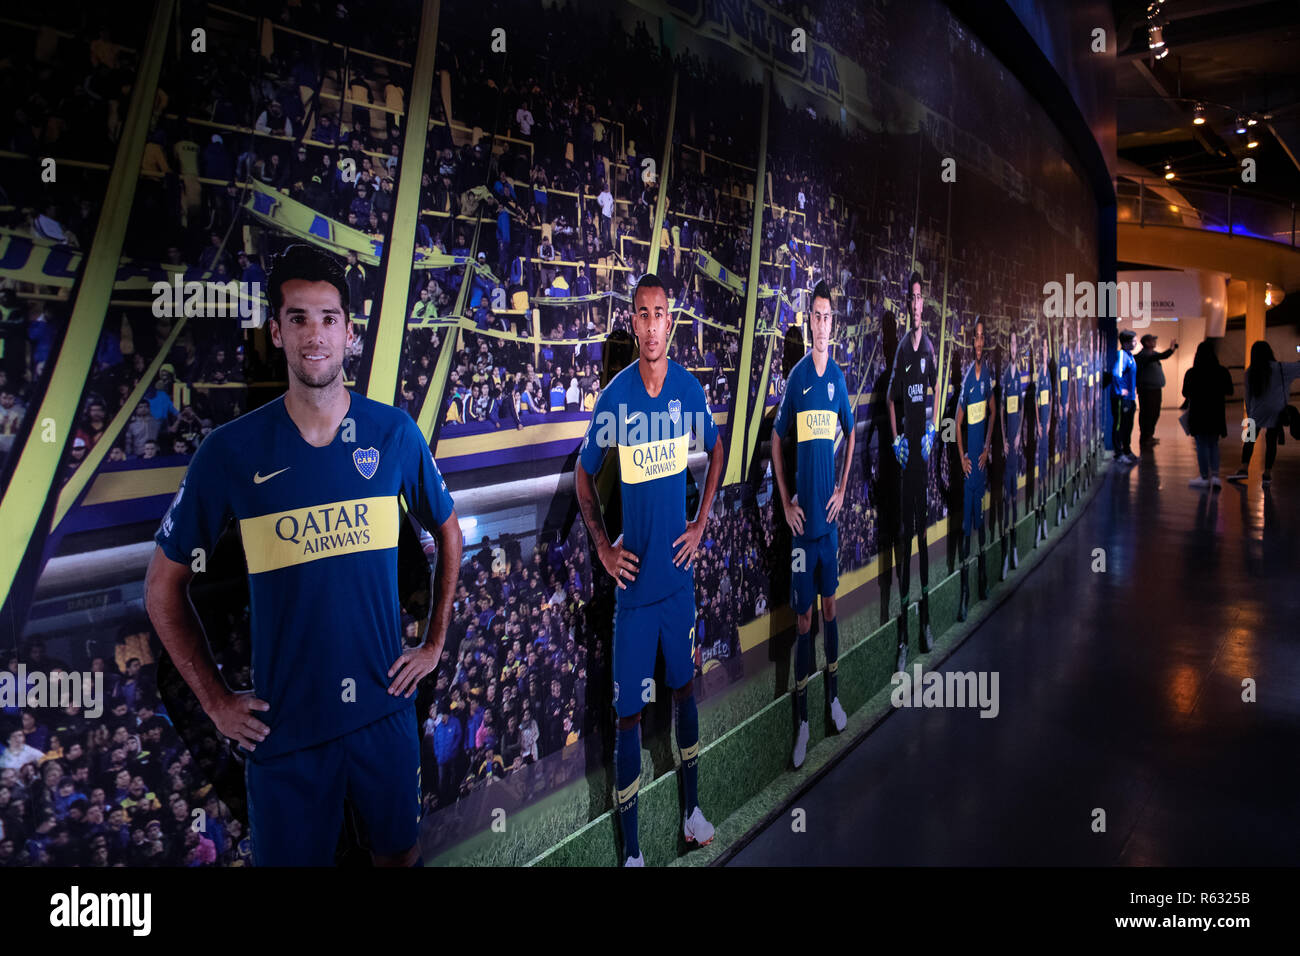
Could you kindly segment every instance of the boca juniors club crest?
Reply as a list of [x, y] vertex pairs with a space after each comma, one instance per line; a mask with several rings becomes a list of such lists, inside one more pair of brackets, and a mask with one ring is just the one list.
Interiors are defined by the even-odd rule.
[[834, 383], [827, 383], [828, 393], [828, 399], [833, 401], [834, 397]]
[[373, 447], [354, 450], [352, 457], [359, 473], [366, 479], [370, 479], [376, 472], [379, 460], [379, 452]]
[[920, 370], [923, 375], [925, 372], [925, 365], [926, 361], [924, 355], [920, 359]]
[[673, 399], [668, 403], [669, 417], [673, 425], [677, 424], [680, 418], [681, 402], [677, 399]]

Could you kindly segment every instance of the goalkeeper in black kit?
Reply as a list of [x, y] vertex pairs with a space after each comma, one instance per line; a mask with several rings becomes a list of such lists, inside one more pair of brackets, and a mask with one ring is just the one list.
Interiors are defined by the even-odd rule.
[[908, 644], [907, 626], [912, 536], [916, 535], [921, 581], [919, 612], [920, 650], [927, 654], [934, 644], [929, 621], [927, 511], [928, 464], [935, 441], [941, 394], [937, 387], [937, 365], [935, 351], [923, 325], [924, 296], [920, 274], [913, 273], [908, 284], [909, 328], [898, 347], [888, 388], [890, 424], [893, 435], [893, 449], [901, 469], [901, 545], [898, 566], [900, 589], [900, 608], [897, 671], [905, 670]]

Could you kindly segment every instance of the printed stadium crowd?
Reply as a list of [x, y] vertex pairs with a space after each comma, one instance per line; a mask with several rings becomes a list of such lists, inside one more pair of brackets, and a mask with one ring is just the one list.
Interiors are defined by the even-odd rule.
[[[136, 46], [144, 34], [145, 18], [139, 9], [105, 21], [78, 3], [58, 0], [41, 6], [39, 23], [7, 25], [0, 40], [0, 96], [7, 105], [0, 113], [0, 149], [22, 156], [0, 158], [0, 225], [9, 243], [76, 255], [89, 246], [97, 226], [106, 170], [119, 140], [137, 60]], [[49, 360], [59, 347], [69, 315], [66, 290], [0, 278], [0, 474], [4, 469], [31, 406], [39, 402], [48, 380]], [[51, 168], [41, 161], [42, 156], [73, 160]]]
[[23, 664], [32, 689], [32, 672], [79, 672], [87, 689], [97, 678], [103, 681], [102, 715], [87, 717], [89, 695], [82, 693], [83, 706], [24, 708], [6, 706], [0, 714], [5, 749], [0, 754], [0, 866], [191, 866], [250, 865], [251, 854], [242, 823], [225, 808], [178, 735], [157, 694], [155, 656], [159, 645], [146, 630], [120, 633], [112, 651], [70, 663], [47, 655], [42, 641], [30, 641], [20, 654], [7, 654], [6, 666], [16, 683]]
[[590, 729], [587, 691], [589, 654], [599, 661], [606, 656], [603, 637], [587, 634], [584, 609], [592, 584], [585, 534], [576, 524], [567, 539], [549, 535], [526, 558], [517, 539], [507, 536], [495, 545], [484, 536], [477, 549], [468, 541], [436, 687], [420, 694], [418, 704], [424, 751], [426, 808], [435, 809], [579, 741]]
[[[533, 39], [499, 59], [478, 39], [497, 9], [443, 11], [437, 64], [451, 75], [451, 119], [436, 94], [422, 177], [416, 248], [475, 259], [474, 275], [458, 264], [411, 268], [412, 304], [394, 403], [419, 417], [446, 335], [457, 335], [446, 394], [436, 397], [443, 436], [583, 417], [599, 397], [606, 333], [631, 330], [630, 289], [657, 242], [661, 275], [681, 310], [669, 354], [699, 377], [715, 413], [733, 407], [745, 297], [701, 269], [698, 251], [740, 276], [748, 272], [759, 87], [690, 52], [669, 64], [646, 28], [566, 8], [510, 7], [507, 30]], [[296, 30], [350, 40], [352, 54], [281, 30], [268, 51], [244, 36], [231, 56], [166, 63], [125, 254], [192, 277], [264, 281], [268, 256], [288, 239], [265, 230], [242, 207], [252, 180], [375, 238], [388, 239], [401, 151], [408, 68], [358, 51], [410, 62], [413, 5], [395, 0], [355, 9], [307, 1], [281, 7], [273, 20]], [[562, 539], [555, 532], [467, 543], [443, 665], [419, 699], [427, 810], [439, 809], [601, 733], [607, 721], [608, 639], [590, 620], [594, 583], [585, 532], [577, 520]], [[1030, 314], [1041, 266], [973, 241], [946, 249], [944, 209], [931, 193], [916, 199], [912, 165], [887, 159], [912, 138], [845, 133], [835, 122], [772, 95], [768, 163], [773, 192], [761, 226], [760, 283], [808, 308], [800, 293], [824, 278], [836, 291], [837, 361], [864, 401], [887, 369], [878, 330], [896, 315], [907, 274], [919, 267], [931, 302], [942, 294], [934, 279], [949, 269], [948, 303], [964, 323], [983, 308]], [[189, 755], [159, 700], [148, 636], [124, 632], [116, 654], [101, 659], [113, 701], [96, 722], [74, 712], [7, 713], [6, 760], [0, 782], [0, 863], [228, 865], [248, 860], [240, 827], [197, 770], [221, 754]], [[191, 453], [211, 429], [247, 410], [247, 386], [284, 380], [283, 362], [232, 323], [192, 323], [173, 346], [107, 460], [125, 464]], [[769, 474], [754, 491], [724, 493], [714, 507], [696, 568], [698, 666], [738, 655], [740, 629], [785, 594], [783, 562], [774, 558], [782, 523]], [[156, 356], [171, 328], [144, 303], [111, 308], [81, 407], [66, 475], [83, 459]], [[30, 288], [0, 288], [0, 445], [20, 428], [68, 312]], [[0, 81], [22, 107], [0, 131], [15, 151], [32, 155], [111, 121], [112, 99], [92, 98], [97, 112], [63, 115], [33, 88], [30, 61], [0, 62]], [[60, 193], [10, 194], [5, 215], [40, 242], [75, 245], [94, 230], [99, 180], [60, 175]], [[840, 573], [863, 566], [878, 549], [876, 474], [863, 472], [889, 444], [877, 423], [853, 468], [840, 523]], [[91, 75], [46, 65], [74, 98], [132, 66], [129, 53], [108, 64], [104, 35], [81, 24], [78, 41], [59, 40], [59, 63], [77, 63], [64, 44], [87, 45]], [[814, 13], [816, 29], [887, 64], [874, 2], [860, 12], [838, 4]], [[355, 381], [381, 270], [352, 254], [344, 266], [359, 341], [344, 370]], [[217, 621], [221, 663], [233, 687], [249, 687], [246, 617], [234, 612]], [[652, 235], [659, 182], [643, 175], [643, 160], [660, 161], [669, 135], [673, 158], [663, 231]], [[932, 522], [947, 511], [948, 463], [941, 455], [928, 492]], [[773, 295], [759, 301], [763, 327], [784, 335], [794, 316]], [[771, 414], [789, 372], [778, 340], [765, 399]], [[677, 126], [664, 131], [670, 66], [680, 83]], [[193, 840], [186, 821], [197, 807], [221, 827]], [[937, 67], [923, 78], [949, 96], [968, 97]], [[86, 138], [85, 155], [111, 156], [110, 134]], [[462, 294], [472, 329], [448, 324]], [[826, 152], [862, 155], [851, 167], [824, 163]], [[928, 304], [925, 324], [938, 347], [938, 317]], [[248, 22], [231, 17], [225, 29], [250, 35]], [[262, 4], [233, 0], [234, 9], [260, 14]], [[530, 342], [534, 306], [544, 342]], [[43, 651], [34, 643], [22, 658], [31, 666]], [[473, 222], [488, 216], [475, 245]], [[793, 18], [803, 6], [777, 2]]]
[[[341, 162], [345, 149], [358, 160], [361, 181], [386, 178], [391, 185], [375, 189], [378, 212], [390, 196], [395, 150], [379, 120], [409, 82], [398, 69], [364, 72], [354, 57], [345, 67], [335, 47], [278, 30], [275, 50], [261, 58], [249, 20], [213, 21], [203, 21], [223, 55], [165, 60], [124, 250], [133, 261], [155, 264], [184, 278], [265, 283], [264, 256], [243, 246], [242, 182], [251, 178], [273, 187], [302, 185], [305, 142], [293, 149], [295, 124], [317, 144], [310, 148], [315, 170]], [[108, 20], [87, 12], [85, 5], [57, 2], [42, 6], [39, 24], [7, 30], [0, 66], [0, 86], [15, 109], [0, 119], [0, 142], [32, 161], [4, 160], [0, 200], [6, 227], [44, 248], [79, 250], [90, 244], [123, 119], [145, 21], [140, 13]], [[176, 342], [105, 460], [132, 462], [189, 455], [208, 432], [249, 407], [243, 381], [284, 379], [274, 355], [245, 348], [238, 321], [195, 319]], [[52, 288], [6, 279], [0, 292], [0, 463], [6, 457], [31, 403], [38, 398], [48, 358], [58, 344], [69, 309]], [[116, 301], [107, 315], [65, 466], [64, 478], [87, 456], [157, 353], [171, 323], [153, 317], [149, 299], [132, 306]], [[325, 17], [320, 3], [283, 4], [275, 22], [370, 44], [391, 56], [401, 56], [412, 35], [400, 26], [412, 5], [398, 1], [370, 5], [365, 16], [352, 16], [340, 3]], [[99, 165], [60, 165], [55, 184], [44, 185], [34, 164], [41, 155]], [[373, 110], [340, 103], [336, 89], [345, 74], [351, 97], [382, 104]], [[248, 35], [222, 43], [242, 23]], [[240, 3], [256, 15], [261, 4]], [[355, 369], [361, 341], [349, 363]], [[336, 155], [328, 148], [347, 140]]]
[[[483, 334], [466, 332], [441, 413], [449, 435], [477, 421], [521, 428], [556, 412], [590, 411], [598, 395], [604, 334], [620, 325], [629, 306], [623, 275], [637, 274], [644, 266], [644, 252], [621, 262], [615, 247], [614, 219], [647, 239], [655, 188], [642, 180], [637, 152], [661, 137], [660, 97], [664, 66], [644, 27], [630, 35], [613, 22], [579, 20], [576, 11], [517, 8], [506, 18], [507, 30], [548, 37], [549, 47], [526, 48], [503, 63], [481, 44], [456, 40], [477, 35], [480, 20], [467, 10], [446, 18], [447, 54], [454, 65], [453, 101], [458, 123], [499, 132], [504, 151], [488, 154], [485, 140], [455, 148], [450, 141], [437, 143], [437, 168], [426, 172], [421, 204], [435, 252], [469, 255], [468, 236], [449, 214], [477, 210], [480, 200], [497, 219], [480, 237], [476, 259], [480, 267], [466, 298], [466, 311]], [[455, 269], [431, 270], [427, 300], [451, 305], [463, 279]], [[533, 332], [529, 307], [539, 309], [538, 345], [515, 339]], [[583, 56], [595, 36], [609, 57]], [[499, 285], [510, 308], [492, 302], [492, 287]], [[478, 356], [491, 354], [494, 360], [483, 370]], [[567, 301], [610, 292], [617, 297]], [[612, 83], [614, 63], [625, 82]]]

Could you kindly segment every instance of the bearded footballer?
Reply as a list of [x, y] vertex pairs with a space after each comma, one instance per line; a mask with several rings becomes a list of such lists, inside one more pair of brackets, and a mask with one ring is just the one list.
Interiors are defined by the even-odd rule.
[[[434, 669], [444, 643], [462, 551], [462, 538], [450, 495], [421, 430], [407, 413], [345, 389], [341, 364], [354, 335], [348, 316], [348, 288], [338, 262], [313, 247], [296, 243], [277, 257], [268, 286], [271, 340], [284, 350], [290, 382], [285, 395], [213, 431], [199, 448], [159, 529], [145, 584], [147, 610], [162, 643], [218, 730], [243, 748], [254, 865], [332, 865], [348, 797], [366, 825], [376, 866], [419, 866], [420, 762], [413, 697], [418, 681]], [[188, 593], [196, 556], [210, 553], [229, 522], [237, 522], [247, 564], [250, 599], [253, 691], [233, 692], [219, 671]], [[438, 541], [439, 595], [423, 645], [404, 650], [398, 594], [398, 538], [402, 504]]]

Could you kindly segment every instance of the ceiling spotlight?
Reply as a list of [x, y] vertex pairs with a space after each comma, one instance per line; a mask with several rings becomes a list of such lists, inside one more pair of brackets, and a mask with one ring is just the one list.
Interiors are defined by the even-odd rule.
[[1239, 114], [1236, 121], [1236, 127], [1235, 132], [1238, 134], [1245, 134], [1247, 130], [1246, 125], [1246, 121], [1244, 117]]
[[1258, 121], [1253, 115], [1247, 119], [1247, 127], [1253, 127], [1257, 125]]
[[1164, 166], [1164, 178], [1167, 180], [1171, 180], [1175, 178], [1175, 173], [1173, 172], [1171, 164], [1167, 162]]
[[1249, 138], [1245, 146], [1249, 149], [1257, 148], [1259, 144], [1257, 138], [1252, 134]]
[[1205, 114], [1205, 108], [1204, 104], [1198, 102], [1194, 108], [1194, 112], [1193, 125], [1204, 125], [1206, 121]]
[[1154, 21], [1149, 24], [1148, 31], [1148, 43], [1149, 49], [1154, 51], [1159, 50], [1165, 47], [1165, 42], [1162, 35], [1162, 26], [1157, 22]]
[[1157, 60], [1161, 60], [1167, 57], [1170, 51], [1168, 46], [1164, 46], [1155, 54], [1154, 59]]

